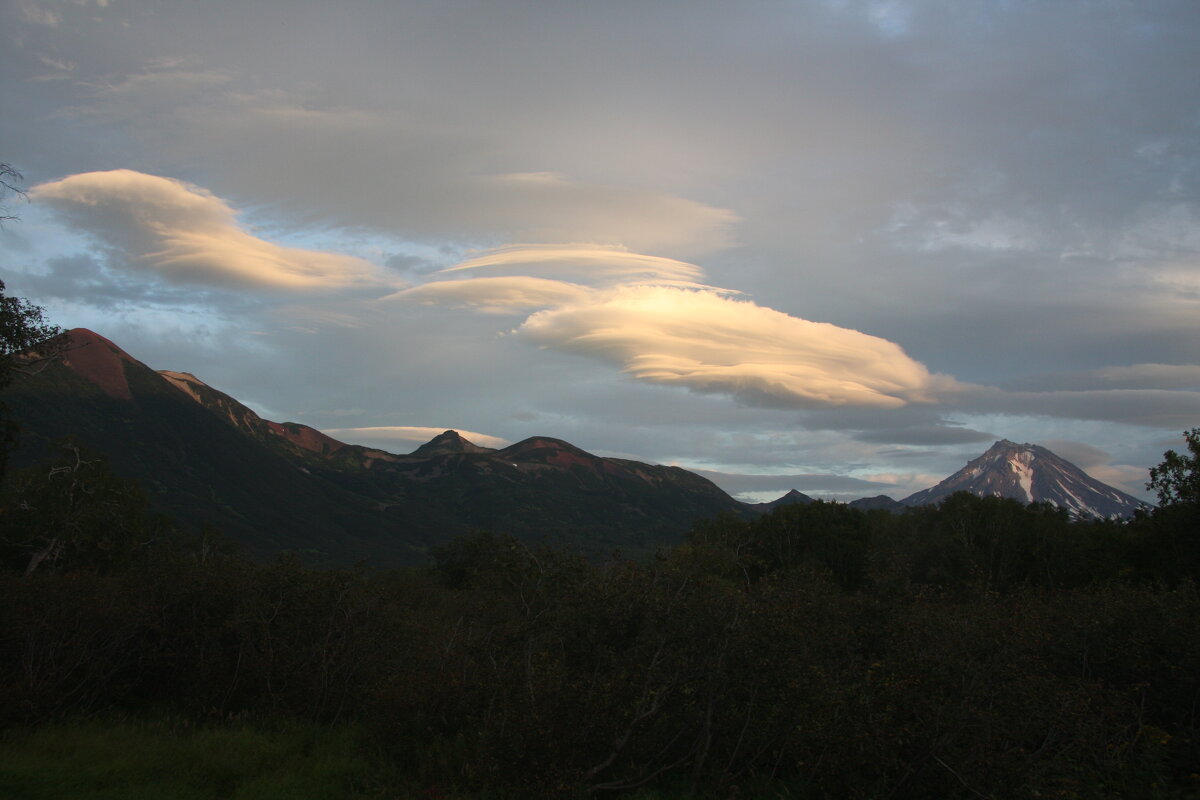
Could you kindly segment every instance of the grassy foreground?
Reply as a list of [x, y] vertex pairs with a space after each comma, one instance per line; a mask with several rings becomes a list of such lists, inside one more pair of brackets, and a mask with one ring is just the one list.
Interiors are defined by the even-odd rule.
[[415, 786], [403, 790], [372, 755], [373, 747], [357, 726], [321, 726], [307, 723], [255, 724], [239, 722], [224, 726], [197, 729], [178, 721], [90, 721], [54, 723], [32, 731], [10, 730], [0, 741], [0, 797], [16, 800], [142, 800], [205, 800], [209, 798], [232, 798], [236, 800], [290, 800], [408, 796]]

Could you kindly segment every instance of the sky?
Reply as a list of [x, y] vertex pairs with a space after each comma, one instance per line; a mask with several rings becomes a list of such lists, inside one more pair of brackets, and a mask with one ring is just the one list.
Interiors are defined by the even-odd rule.
[[343, 440], [405, 453], [448, 427], [491, 447], [543, 434], [597, 453], [695, 469], [745, 501], [770, 500], [793, 488], [819, 498], [903, 497], [940, 481], [1000, 438], [1042, 444], [1105, 482], [1146, 499], [1147, 470], [1200, 422], [1200, 11], [1194, 2], [828, 0], [730, 3], [695, 0], [365, 2], [129, 0], [0, 0], [0, 160], [21, 171], [28, 198], [6, 196], [0, 271], [8, 292], [43, 306], [53, 324], [96, 330], [153, 368], [190, 372], [271, 419], [308, 424]]

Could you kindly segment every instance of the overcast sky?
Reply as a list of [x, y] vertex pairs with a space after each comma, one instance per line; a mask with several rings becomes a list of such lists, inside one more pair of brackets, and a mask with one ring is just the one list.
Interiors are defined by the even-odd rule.
[[172, 0], [0, 0], [0, 160], [22, 171], [30, 202], [10, 196], [0, 242], [0, 275], [10, 292], [44, 306], [55, 324], [95, 329], [153, 368], [187, 371], [273, 419], [304, 422], [342, 439], [405, 453], [447, 427], [489, 445], [547, 434], [597, 453], [695, 468], [746, 500], [771, 499], [792, 488], [820, 497], [905, 496], [945, 477], [1000, 438], [1043, 444], [1108, 483], [1143, 497], [1148, 468], [1200, 421], [1200, 6], [1182, 2], [851, 2], [516, 2], [236, 2]]

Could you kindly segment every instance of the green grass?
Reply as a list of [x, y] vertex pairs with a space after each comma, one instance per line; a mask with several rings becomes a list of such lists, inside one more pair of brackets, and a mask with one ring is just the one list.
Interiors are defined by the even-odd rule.
[[87, 721], [52, 724], [30, 731], [11, 731], [0, 739], [0, 797], [9, 800], [201, 800], [226, 797], [235, 800], [326, 800], [332, 798], [370, 798], [404, 796], [388, 790], [389, 774], [370, 754], [374, 750], [361, 730], [353, 726], [325, 727], [301, 723], [253, 724], [240, 723], [197, 729], [164, 721], [136, 722]]

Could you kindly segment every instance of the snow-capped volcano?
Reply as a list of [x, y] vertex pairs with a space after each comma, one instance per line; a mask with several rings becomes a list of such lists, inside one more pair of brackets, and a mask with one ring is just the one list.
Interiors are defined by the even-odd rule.
[[902, 501], [905, 505], [916, 506], [936, 504], [955, 492], [964, 491], [981, 496], [1000, 496], [1026, 502], [1047, 502], [1066, 510], [1075, 518], [1115, 518], [1132, 516], [1136, 509], [1147, 504], [1089, 476], [1080, 469], [1041, 446], [1000, 440], [979, 457], [971, 461], [963, 468], [935, 486], [912, 495]]

